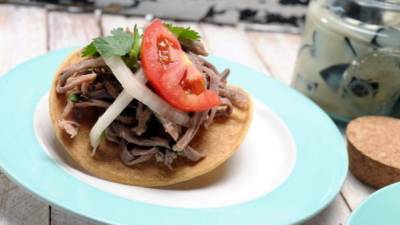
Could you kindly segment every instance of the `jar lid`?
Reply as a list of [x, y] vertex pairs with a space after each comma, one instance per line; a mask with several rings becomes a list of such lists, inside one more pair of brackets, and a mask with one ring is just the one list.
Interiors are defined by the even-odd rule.
[[396, 27], [400, 27], [400, 0], [328, 0], [329, 9], [339, 16], [351, 18], [367, 24], [380, 25]]
[[396, 11], [400, 11], [400, 1], [398, 0], [355, 0], [355, 2], [361, 6], [365, 7], [381, 9], [381, 10]]

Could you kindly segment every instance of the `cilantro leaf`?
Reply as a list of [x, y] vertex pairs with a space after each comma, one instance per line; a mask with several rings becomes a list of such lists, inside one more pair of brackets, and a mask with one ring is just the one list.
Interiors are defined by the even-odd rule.
[[127, 32], [125, 32], [122, 28], [118, 28], [111, 31], [111, 36], [101, 37], [95, 38], [92, 43], [96, 48], [99, 53], [104, 57], [121, 56], [123, 56], [129, 53], [133, 44], [133, 39], [131, 35]]
[[96, 55], [98, 53], [96, 47], [92, 44], [94, 43], [91, 43], [85, 47], [82, 51], [82, 57], [88, 57]]
[[184, 28], [186, 27], [175, 26], [169, 23], [166, 23], [165, 26], [179, 39], [183, 39], [195, 41], [200, 40], [200, 36], [198, 32], [193, 30], [189, 27]]

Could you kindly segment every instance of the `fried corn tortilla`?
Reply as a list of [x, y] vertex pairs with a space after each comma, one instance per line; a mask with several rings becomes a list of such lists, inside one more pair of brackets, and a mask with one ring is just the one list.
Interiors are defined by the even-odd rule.
[[57, 137], [73, 160], [88, 172], [98, 177], [115, 182], [132, 185], [143, 186], [166, 186], [189, 180], [209, 172], [216, 168], [228, 159], [236, 151], [243, 141], [250, 125], [252, 114], [252, 105], [246, 110], [241, 110], [235, 107], [232, 114], [228, 119], [215, 119], [213, 123], [206, 129], [201, 129], [191, 143], [194, 148], [206, 152], [206, 157], [198, 162], [193, 162], [183, 159], [177, 160], [173, 170], [161, 167], [151, 161], [139, 166], [129, 167], [123, 164], [119, 155], [119, 146], [113, 143], [104, 140], [100, 145], [95, 156], [91, 156], [92, 150], [89, 139], [89, 133], [95, 121], [94, 119], [88, 119], [82, 122], [80, 126], [78, 135], [72, 139], [57, 125], [67, 101], [67, 97], [57, 94], [55, 89], [60, 71], [72, 64], [76, 63], [82, 60], [80, 56], [80, 51], [76, 51], [69, 56], [62, 64], [57, 72], [50, 91], [49, 104], [51, 119]]

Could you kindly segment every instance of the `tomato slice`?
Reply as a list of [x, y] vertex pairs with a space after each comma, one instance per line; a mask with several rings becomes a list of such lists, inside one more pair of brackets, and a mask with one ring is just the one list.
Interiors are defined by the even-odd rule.
[[192, 112], [197, 111], [205, 111], [220, 104], [220, 99], [216, 93], [206, 88], [204, 76], [193, 64], [182, 49], [178, 40], [164, 25], [161, 20], [154, 19], [144, 32], [141, 50], [141, 60], [144, 73], [155, 91], [169, 103], [179, 109]]

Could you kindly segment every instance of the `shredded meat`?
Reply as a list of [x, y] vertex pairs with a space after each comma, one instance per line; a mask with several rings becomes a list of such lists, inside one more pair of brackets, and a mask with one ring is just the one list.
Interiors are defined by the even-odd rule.
[[69, 138], [73, 138], [77, 135], [78, 131], [79, 125], [78, 123], [74, 121], [66, 120], [63, 119], [58, 122], [58, 126], [63, 129], [64, 129], [66, 133], [71, 137]]
[[168, 150], [168, 151], [165, 152], [164, 159], [164, 165], [165, 165], [170, 169], [172, 170], [173, 169], [172, 165], [173, 161], [177, 158], [177, 154], [174, 152]]
[[109, 107], [110, 103], [109, 103], [105, 101], [94, 99], [89, 99], [89, 100], [78, 102], [73, 105], [77, 108], [83, 108], [94, 107], [103, 108], [105, 109]]
[[194, 162], [198, 161], [206, 156], [205, 155], [204, 153], [201, 153], [193, 149], [192, 147], [188, 146], [183, 150], [183, 153], [187, 159], [188, 159]]
[[169, 150], [165, 150], [164, 152], [160, 151], [155, 154], [156, 161], [163, 164], [164, 165], [171, 170], [173, 169], [172, 162], [173, 164], [174, 159], [176, 159], [178, 157], [176, 153]]
[[96, 99], [113, 99], [113, 97], [104, 89], [98, 89], [100, 90], [96, 90], [91, 92], [87, 92], [86, 97]]
[[196, 112], [192, 118], [191, 119], [191, 125], [173, 147], [173, 150], [177, 151], [181, 151], [185, 149], [189, 144], [197, 133], [201, 125], [205, 120], [207, 116], [208, 112]]
[[215, 66], [203, 58], [201, 57], [196, 56], [198, 55], [194, 55], [201, 63], [202, 64], [207, 67], [211, 69], [216, 73], [218, 74], [218, 71]]
[[81, 89], [80, 87], [82, 95], [86, 95], [88, 92], [88, 88], [90, 83], [89, 82], [85, 82], [81, 84]]
[[[206, 148], [199, 151], [189, 145], [201, 127], [207, 128], [213, 122], [215, 117], [229, 117], [233, 111], [233, 106], [244, 109], [249, 107], [249, 101], [244, 93], [239, 89], [226, 86], [226, 81], [229, 74], [229, 69], [219, 73], [216, 67], [199, 55], [207, 56], [207, 52], [201, 42], [193, 41], [181, 41], [184, 50], [197, 69], [204, 75], [205, 87], [219, 95], [221, 100], [220, 105], [204, 112], [188, 113], [191, 117], [189, 127], [183, 127], [168, 120], [165, 116], [154, 113], [145, 105], [134, 99], [122, 113], [111, 124], [105, 131], [105, 139], [119, 146], [121, 161], [128, 166], [135, 166], [151, 160], [172, 170], [175, 161], [179, 158], [185, 158], [190, 161], [197, 162], [206, 156]], [[122, 87], [105, 63], [103, 59], [99, 57], [86, 59], [70, 66], [60, 73], [56, 88], [57, 94], [66, 96], [68, 100], [58, 124], [72, 139], [79, 133], [79, 123], [80, 119], [87, 109], [92, 108], [91, 113], [96, 113], [99, 117], [121, 93]]]
[[233, 110], [233, 106], [231, 102], [228, 98], [221, 97], [221, 102], [222, 102], [220, 106], [218, 106], [216, 112], [215, 116], [218, 117], [228, 117], [232, 114]]
[[132, 131], [137, 135], [139, 136], [143, 134], [147, 129], [147, 122], [149, 121], [151, 114], [152, 116], [152, 111], [148, 108], [144, 106], [141, 102], [138, 102], [138, 106], [136, 109], [136, 119], [138, 122], [136, 127], [132, 128]]
[[174, 141], [177, 141], [181, 133], [182, 128], [181, 126], [166, 119], [160, 115], [159, 114], [155, 114], [155, 115], [162, 125], [166, 133], [167, 133], [172, 137]]
[[134, 134], [128, 127], [120, 123], [113, 123], [113, 128], [118, 137], [120, 137], [126, 141], [126, 142], [134, 144], [138, 146], [149, 147], [156, 146], [168, 148], [170, 147], [167, 139], [159, 137], [146, 138], [142, 138], [135, 135]]
[[224, 69], [222, 73], [221, 71], [220, 78], [221, 76], [220, 81], [222, 82], [219, 84], [225, 86], [227, 81], [227, 77], [229, 76], [230, 72], [230, 70], [229, 69], [225, 69], [225, 71]]
[[61, 93], [59, 94], [65, 93], [70, 90], [81, 84], [91, 82], [96, 79], [96, 75], [97, 76], [95, 73], [94, 73], [83, 75], [71, 77], [67, 80], [65, 85], [63, 86], [61, 86], [60, 81], [58, 84], [56, 88], [57, 93]]
[[128, 150], [127, 145], [122, 144], [122, 149], [121, 154], [120, 156], [123, 163], [130, 166], [133, 166], [140, 163], [150, 160], [159, 150], [155, 147], [153, 147], [149, 149], [143, 149], [135, 148], [131, 150]]
[[128, 125], [132, 125], [136, 124], [137, 121], [136, 120], [134, 117], [119, 115], [121, 116], [118, 116], [116, 120], [124, 124]]
[[180, 39], [181, 46], [182, 44], [183, 49], [198, 55], [207, 56], [208, 54], [202, 42], [200, 41], [194, 41], [186, 39], [182, 39], [181, 41]]
[[229, 86], [226, 87], [220, 90], [221, 97], [222, 96], [226, 97], [237, 107], [243, 109], [247, 109], [249, 106], [249, 100], [247, 96], [243, 93], [243, 91], [238, 88]]
[[60, 82], [59, 80], [60, 85], [63, 85], [68, 78], [74, 74], [84, 72], [91, 69], [99, 67], [103, 67], [107, 65], [105, 63], [104, 60], [100, 57], [96, 57], [98, 58], [92, 58], [86, 59], [78, 63], [70, 65], [70, 66], [60, 73]]
[[119, 95], [121, 87], [120, 89], [120, 87], [117, 82], [106, 81], [105, 80], [104, 85], [107, 91], [113, 98], [117, 98], [118, 94]]
[[[202, 65], [202, 69], [208, 76], [209, 82], [208, 89], [213, 91], [218, 94], [219, 94], [219, 89], [220, 77], [211, 69], [207, 67], [203, 66]], [[204, 124], [205, 127], [208, 127], [213, 121], [216, 114], [217, 108], [215, 107], [211, 109], [208, 117]]]
[[73, 110], [74, 106], [74, 103], [72, 101], [68, 100], [67, 103], [67, 105], [65, 107], [61, 116], [62, 118], [66, 118], [70, 115]]
[[[100, 94], [97, 92], [103, 91], [105, 89], [103, 84], [98, 82], [96, 83], [88, 82], [84, 82], [86, 83], [82, 83], [80, 88], [81, 92], [82, 95], [91, 98], [92, 95], [96, 95]], [[98, 74], [97, 76], [99, 76]]]
[[121, 142], [119, 137], [112, 127], [113, 126], [109, 126], [105, 131], [105, 135], [107, 140], [117, 144], [120, 144]]

